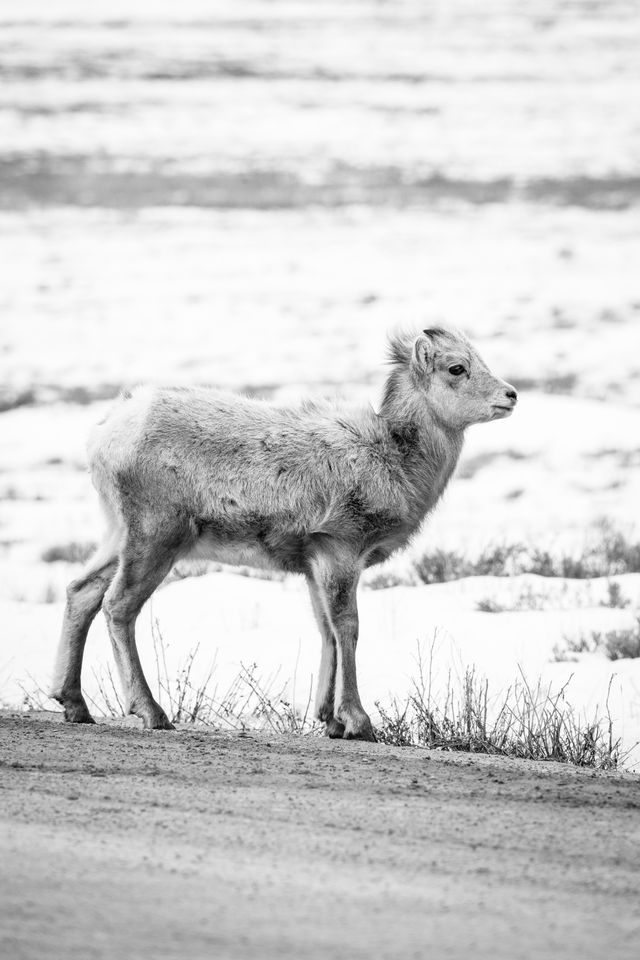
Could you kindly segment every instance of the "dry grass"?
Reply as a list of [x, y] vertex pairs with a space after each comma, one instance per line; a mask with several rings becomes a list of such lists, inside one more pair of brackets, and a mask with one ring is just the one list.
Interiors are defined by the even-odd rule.
[[[291, 701], [284, 696], [285, 684], [279, 682], [277, 673], [265, 678], [258, 671], [257, 664], [243, 665], [228, 687], [220, 689], [215, 680], [215, 662], [211, 663], [203, 678], [195, 681], [196, 674], [202, 675], [198, 669], [199, 643], [190, 651], [174, 677], [170, 676], [167, 665], [166, 646], [157, 620], [152, 618], [152, 631], [155, 659], [155, 696], [173, 723], [192, 723], [206, 726], [239, 730], [270, 730], [276, 733], [302, 735], [319, 732], [320, 728], [311, 715], [312, 681], [307, 692], [305, 708], [301, 710], [294, 705], [297, 699], [294, 686]], [[119, 686], [111, 667], [107, 666], [94, 676], [98, 692], [96, 697], [87, 697], [93, 714], [98, 717], [124, 717], [125, 713]], [[38, 709], [44, 709], [41, 695], [34, 706]], [[27, 708], [33, 704], [26, 702]]]
[[[569, 590], [566, 583], [560, 590], [545, 586], [544, 590], [536, 589], [530, 584], [526, 584], [516, 595], [506, 599], [489, 595], [480, 599], [476, 604], [476, 609], [481, 612], [495, 613], [510, 612], [535, 611], [554, 609], [575, 609], [579, 607], [589, 607], [595, 604], [590, 584], [586, 584], [579, 594]], [[596, 604], [610, 609], [625, 609], [631, 606], [631, 601], [624, 593], [619, 583], [610, 579], [606, 585], [606, 596]]]
[[607, 657], [611, 660], [631, 658], [640, 658], [640, 616], [637, 616], [635, 625], [630, 628], [607, 631], [604, 636], [604, 646]]
[[479, 600], [476, 605], [476, 609], [481, 612], [495, 613], [508, 612], [535, 611], [546, 609], [553, 603], [553, 598], [546, 593], [535, 590], [528, 584], [511, 601], [506, 602], [495, 597], [488, 596]]
[[[632, 572], [640, 572], [640, 543], [615, 529], [611, 523], [603, 521], [588, 536], [581, 550], [573, 553], [531, 547], [521, 542], [490, 544], [474, 556], [450, 550], [427, 551], [403, 571], [385, 567], [368, 575], [363, 584], [370, 589], [384, 589], [395, 586], [447, 582], [474, 576], [493, 576], [504, 577], [530, 573], [552, 578], [585, 579], [614, 576]], [[231, 567], [211, 561], [177, 563], [165, 582], [222, 571], [253, 578], [281, 581], [287, 577], [282, 572], [244, 567]], [[85, 563], [97, 547], [93, 542], [71, 542], [50, 546], [40, 556], [44, 562]], [[609, 600], [604, 605], [621, 607], [627, 605], [617, 584], [612, 582], [609, 589]], [[544, 609], [543, 596], [522, 597], [521, 606], [513, 609]], [[486, 605], [477, 609], [502, 613], [501, 605], [488, 599]]]
[[511, 576], [521, 574], [535, 574], [548, 577], [559, 577], [573, 579], [587, 579], [612, 576], [640, 571], [640, 541], [628, 537], [608, 523], [602, 523], [588, 537], [581, 550], [571, 553], [530, 547], [522, 543], [499, 543], [490, 545], [474, 557], [453, 551], [439, 550], [425, 553], [415, 561], [415, 571], [419, 580], [427, 584], [454, 580], [474, 576]]
[[615, 581], [610, 581], [607, 585], [607, 597], [600, 605], [614, 609], [624, 609], [630, 607], [631, 601], [623, 593], [619, 583]]
[[579, 654], [601, 652], [610, 660], [631, 659], [640, 658], [640, 614], [636, 614], [636, 620], [634, 626], [604, 631], [595, 631], [583, 632], [573, 636], [564, 636], [562, 643], [555, 646], [553, 650], [553, 660], [561, 662], [577, 660]]
[[43, 551], [41, 555], [41, 560], [46, 563], [64, 562], [71, 563], [84, 564], [95, 551], [97, 546], [96, 542], [83, 542], [71, 541], [66, 543], [53, 545]]
[[615, 734], [607, 696], [604, 713], [589, 719], [579, 716], [565, 698], [570, 680], [555, 692], [539, 680], [533, 687], [522, 672], [515, 682], [498, 697], [490, 696], [488, 680], [478, 676], [474, 669], [467, 669], [457, 684], [449, 674], [444, 695], [435, 698], [432, 691], [433, 644], [427, 670], [419, 656], [419, 675], [412, 694], [402, 703], [393, 700], [390, 709], [376, 703], [381, 719], [377, 732], [380, 741], [402, 746], [425, 746], [433, 749], [474, 752], [540, 761], [556, 761], [586, 767], [613, 769], [623, 764], [630, 751], [622, 752], [620, 739]]
[[[379, 741], [398, 746], [417, 746], [448, 751], [465, 751], [533, 760], [553, 760], [580, 766], [611, 770], [623, 765], [630, 751], [622, 751], [619, 738], [615, 734], [607, 697], [603, 713], [596, 712], [591, 719], [579, 716], [565, 698], [569, 681], [555, 692], [538, 681], [532, 686], [521, 671], [516, 681], [498, 696], [491, 696], [488, 682], [468, 667], [460, 682], [449, 675], [444, 693], [435, 694], [432, 688], [434, 639], [426, 668], [419, 651], [418, 674], [413, 693], [402, 702], [393, 699], [389, 705], [376, 704], [380, 718], [376, 730]], [[172, 679], [167, 671], [166, 648], [157, 621], [153, 626], [156, 675], [156, 696], [173, 723], [188, 723], [237, 730], [268, 730], [275, 733], [300, 736], [321, 735], [324, 726], [313, 719], [311, 709], [313, 679], [305, 691], [305, 707], [298, 708], [295, 686], [290, 699], [283, 695], [286, 685], [279, 681], [277, 673], [264, 679], [254, 664], [243, 666], [228, 687], [220, 689], [215, 681], [215, 662], [198, 682], [194, 680], [199, 649], [196, 645]], [[123, 702], [111, 666], [96, 674], [97, 696], [87, 698], [95, 717], [112, 718], [125, 716]], [[45, 692], [30, 677], [31, 687], [23, 687], [25, 710], [48, 710], [51, 705]]]

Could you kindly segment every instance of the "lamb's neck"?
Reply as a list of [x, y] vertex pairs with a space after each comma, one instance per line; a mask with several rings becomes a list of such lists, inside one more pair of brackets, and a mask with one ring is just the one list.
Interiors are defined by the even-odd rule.
[[400, 418], [387, 418], [390, 431], [403, 456], [405, 474], [414, 511], [422, 517], [435, 506], [450, 479], [458, 461], [463, 445], [464, 434], [462, 430], [453, 430], [443, 425], [427, 411], [423, 409], [411, 416]]

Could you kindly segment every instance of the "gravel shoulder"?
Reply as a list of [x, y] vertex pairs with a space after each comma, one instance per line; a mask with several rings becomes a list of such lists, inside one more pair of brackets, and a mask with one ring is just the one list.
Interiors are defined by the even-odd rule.
[[468, 958], [637, 958], [640, 933], [640, 778], [634, 775], [597, 773], [561, 766], [357, 743], [181, 729], [176, 735], [141, 731], [132, 720], [79, 728], [61, 723], [57, 714], [0, 715], [0, 954], [18, 960], [46, 956], [51, 960], [77, 953], [89, 958], [297, 958]]

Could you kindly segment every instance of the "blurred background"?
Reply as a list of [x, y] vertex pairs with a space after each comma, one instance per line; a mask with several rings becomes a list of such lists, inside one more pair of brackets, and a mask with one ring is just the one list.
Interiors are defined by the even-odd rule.
[[554, 549], [566, 540], [576, 544], [602, 519], [633, 530], [640, 498], [640, 119], [640, 8], [631, 0], [486, 0], [340, 0], [137, 0], [20, 0], [1, 0], [0, 11], [0, 592], [7, 618], [29, 608], [29, 632], [43, 605], [59, 603], [71, 571], [99, 536], [100, 522], [85, 466], [83, 445], [90, 426], [122, 387], [142, 381], [221, 385], [278, 400], [331, 393], [376, 405], [383, 377], [387, 331], [442, 322], [462, 327], [476, 342], [494, 370], [521, 390], [520, 408], [509, 421], [473, 428], [456, 482], [416, 548], [432, 543], [463, 551], [513, 539]]

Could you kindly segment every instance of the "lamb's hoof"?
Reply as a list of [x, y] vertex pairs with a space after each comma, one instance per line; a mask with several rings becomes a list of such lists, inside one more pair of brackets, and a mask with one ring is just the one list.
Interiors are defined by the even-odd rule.
[[84, 702], [64, 703], [64, 718], [66, 722], [75, 723], [94, 724], [95, 722]]
[[378, 742], [370, 720], [366, 717], [353, 723], [347, 722], [344, 729], [343, 739], [348, 740], [360, 740], [370, 742]]
[[325, 722], [324, 736], [334, 739], [343, 739], [345, 730], [344, 725], [334, 718], [331, 718]]
[[152, 714], [146, 714], [142, 717], [144, 729], [163, 730], [175, 730], [174, 725], [169, 720], [164, 711], [160, 710], [159, 712], [155, 712]]

